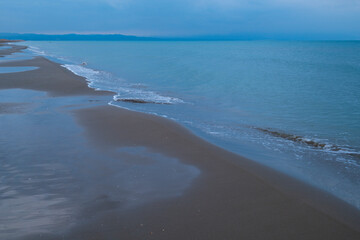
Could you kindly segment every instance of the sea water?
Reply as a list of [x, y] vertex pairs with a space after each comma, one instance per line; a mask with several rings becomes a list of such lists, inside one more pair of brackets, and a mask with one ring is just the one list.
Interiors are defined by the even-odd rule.
[[172, 119], [189, 128], [195, 133], [213, 143], [314, 185], [337, 196], [360, 209], [360, 41], [326, 42], [247, 41], [131, 41], [111, 42], [87, 41], [83, 42], [55, 41], [52, 42], [26, 42], [32, 52], [37, 55], [44, 55], [58, 62], [76, 74], [86, 77], [91, 87], [116, 92], [109, 104], [134, 110], [158, 115]]
[[1, 67], [0, 65], [0, 74], [5, 73], [10, 73], [23, 72], [28, 71], [35, 70], [38, 68], [36, 67]]

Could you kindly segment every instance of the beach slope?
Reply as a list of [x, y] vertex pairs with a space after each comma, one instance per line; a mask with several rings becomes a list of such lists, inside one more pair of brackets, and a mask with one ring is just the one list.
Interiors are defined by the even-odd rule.
[[[0, 213], [0, 239], [164, 239], [168, 240], [185, 239], [317, 239], [360, 239], [360, 215], [358, 210], [328, 194], [207, 142], [173, 121], [155, 116], [106, 105], [113, 93], [95, 90], [88, 87], [85, 79], [74, 74], [61, 66], [40, 56], [29, 60], [0, 63], [0, 67], [32, 66], [39, 69], [24, 72], [0, 74], [0, 120], [8, 137], [0, 139], [4, 146], [1, 150], [4, 157], [0, 162], [4, 172], [0, 198], [7, 215]], [[13, 162], [17, 162], [21, 158], [26, 159], [17, 166], [17, 171], [29, 170], [37, 161], [51, 166], [42, 172], [32, 172], [32, 177], [16, 178], [6, 173]], [[43, 173], [56, 174], [49, 184], [43, 180], [31, 182]], [[27, 199], [39, 199], [47, 203], [56, 196], [57, 201], [37, 207], [36, 202]], [[3, 55], [24, 49], [16, 47]], [[30, 192], [25, 186], [34, 186]], [[141, 189], [141, 194], [133, 195]], [[165, 181], [172, 184], [163, 185]]]

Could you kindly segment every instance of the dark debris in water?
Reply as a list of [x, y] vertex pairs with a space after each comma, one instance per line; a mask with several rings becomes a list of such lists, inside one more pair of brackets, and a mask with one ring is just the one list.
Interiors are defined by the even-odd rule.
[[338, 151], [343, 150], [339, 147], [334, 145], [328, 145], [324, 143], [316, 142], [317, 141], [307, 139], [303, 137], [285, 133], [280, 132], [267, 129], [258, 128], [254, 128], [265, 133], [269, 134], [273, 136], [278, 137], [292, 141], [302, 143], [316, 148], [325, 149], [332, 151]]
[[299, 136], [291, 134], [284, 133], [267, 129], [259, 128], [254, 128], [262, 132], [269, 134], [273, 136], [278, 137], [292, 141], [308, 145], [309, 146], [315, 148], [327, 150], [333, 152], [338, 152], [360, 159], [360, 153], [355, 150], [346, 148], [344, 148], [334, 145], [330, 145], [323, 143], [317, 142], [313, 140], [310, 140], [306, 138]]
[[128, 99], [124, 98], [126, 99], [118, 99], [115, 101], [121, 102], [119, 101], [124, 102], [132, 103], [145, 104], [161, 104], [170, 105], [171, 103], [156, 102], [152, 101], [148, 101], [141, 99]]

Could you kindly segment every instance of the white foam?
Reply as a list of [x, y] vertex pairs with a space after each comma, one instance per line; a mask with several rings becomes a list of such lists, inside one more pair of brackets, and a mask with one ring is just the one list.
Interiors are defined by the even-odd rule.
[[115, 104], [111, 101], [107, 103], [109, 104], [108, 105], [120, 108], [131, 111], [136, 111], [132, 109], [131, 109], [121, 106]]
[[79, 65], [69, 64], [68, 64], [61, 65], [66, 68], [72, 72], [76, 75], [84, 77], [87, 80], [88, 86], [96, 90], [104, 90], [116, 92], [116, 89], [114, 89], [111, 79], [112, 78], [110, 74], [102, 71], [99, 71]]
[[29, 45], [26, 46], [28, 46], [27, 50], [28, 50], [33, 54], [37, 56], [42, 56], [55, 58], [63, 61], [70, 61], [65, 57], [54, 55], [44, 51], [37, 47]]
[[29, 50], [35, 54], [38, 55], [42, 56], [46, 56], [47, 54], [45, 52], [34, 46], [28, 46], [28, 50]]
[[[89, 87], [93, 88], [97, 90], [105, 90], [112, 91], [118, 93], [113, 98], [114, 101], [121, 101], [122, 99], [133, 100], [140, 100], [152, 103], [167, 104], [171, 104], [184, 103], [181, 99], [173, 97], [161, 95], [152, 91], [131, 87], [135, 85], [133, 84], [132, 86], [127, 84], [124, 80], [116, 78], [109, 73], [101, 71], [99, 71], [79, 65], [67, 64], [61, 65], [66, 68], [75, 74], [86, 78], [88, 82]], [[119, 87], [119, 84], [124, 85]]]
[[122, 88], [118, 95], [113, 96], [114, 101], [120, 101], [124, 99], [129, 100], [142, 100], [146, 102], [164, 104], [173, 104], [182, 103], [184, 102], [180, 99], [176, 98], [167, 96], [163, 96], [151, 91], [145, 91], [137, 89], [123, 88]]
[[[99, 71], [86, 67], [82, 65], [68, 64], [61, 65], [66, 68], [75, 74], [79, 76], [85, 77], [88, 83], [88, 86], [96, 90], [105, 90], [115, 92], [117, 93], [113, 98], [114, 101], [121, 101], [122, 99], [131, 100], [140, 100], [151, 103], [164, 104], [173, 104], [184, 103], [184, 101], [178, 98], [168, 96], [164, 96], [160, 94], [150, 90], [146, 90], [146, 86], [140, 83], [132, 83], [131, 85], [125, 81], [114, 76], [107, 72]], [[55, 57], [59, 59], [64, 59], [57, 56], [53, 56], [40, 49], [37, 47], [29, 45], [28, 48], [29, 50], [37, 55]]]
[[78, 65], [67, 64], [61, 65], [66, 68], [75, 74], [81, 76], [85, 77], [88, 81], [94, 80], [99, 77], [100, 72], [95, 70]]

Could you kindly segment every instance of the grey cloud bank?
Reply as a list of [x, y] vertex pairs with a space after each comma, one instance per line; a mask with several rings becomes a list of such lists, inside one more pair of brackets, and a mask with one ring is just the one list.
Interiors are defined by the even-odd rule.
[[66, 33], [70, 32], [87, 33], [117, 33], [147, 36], [176, 36], [221, 35], [248, 36], [271, 38], [299, 38], [309, 39], [313, 38], [348, 39], [360, 39], [360, 1], [354, 0], [301, 0], [260, 0], [256, 1], [242, 0], [171, 0], [60, 0], [56, 1], [40, 0], [0, 0], [0, 32]]

